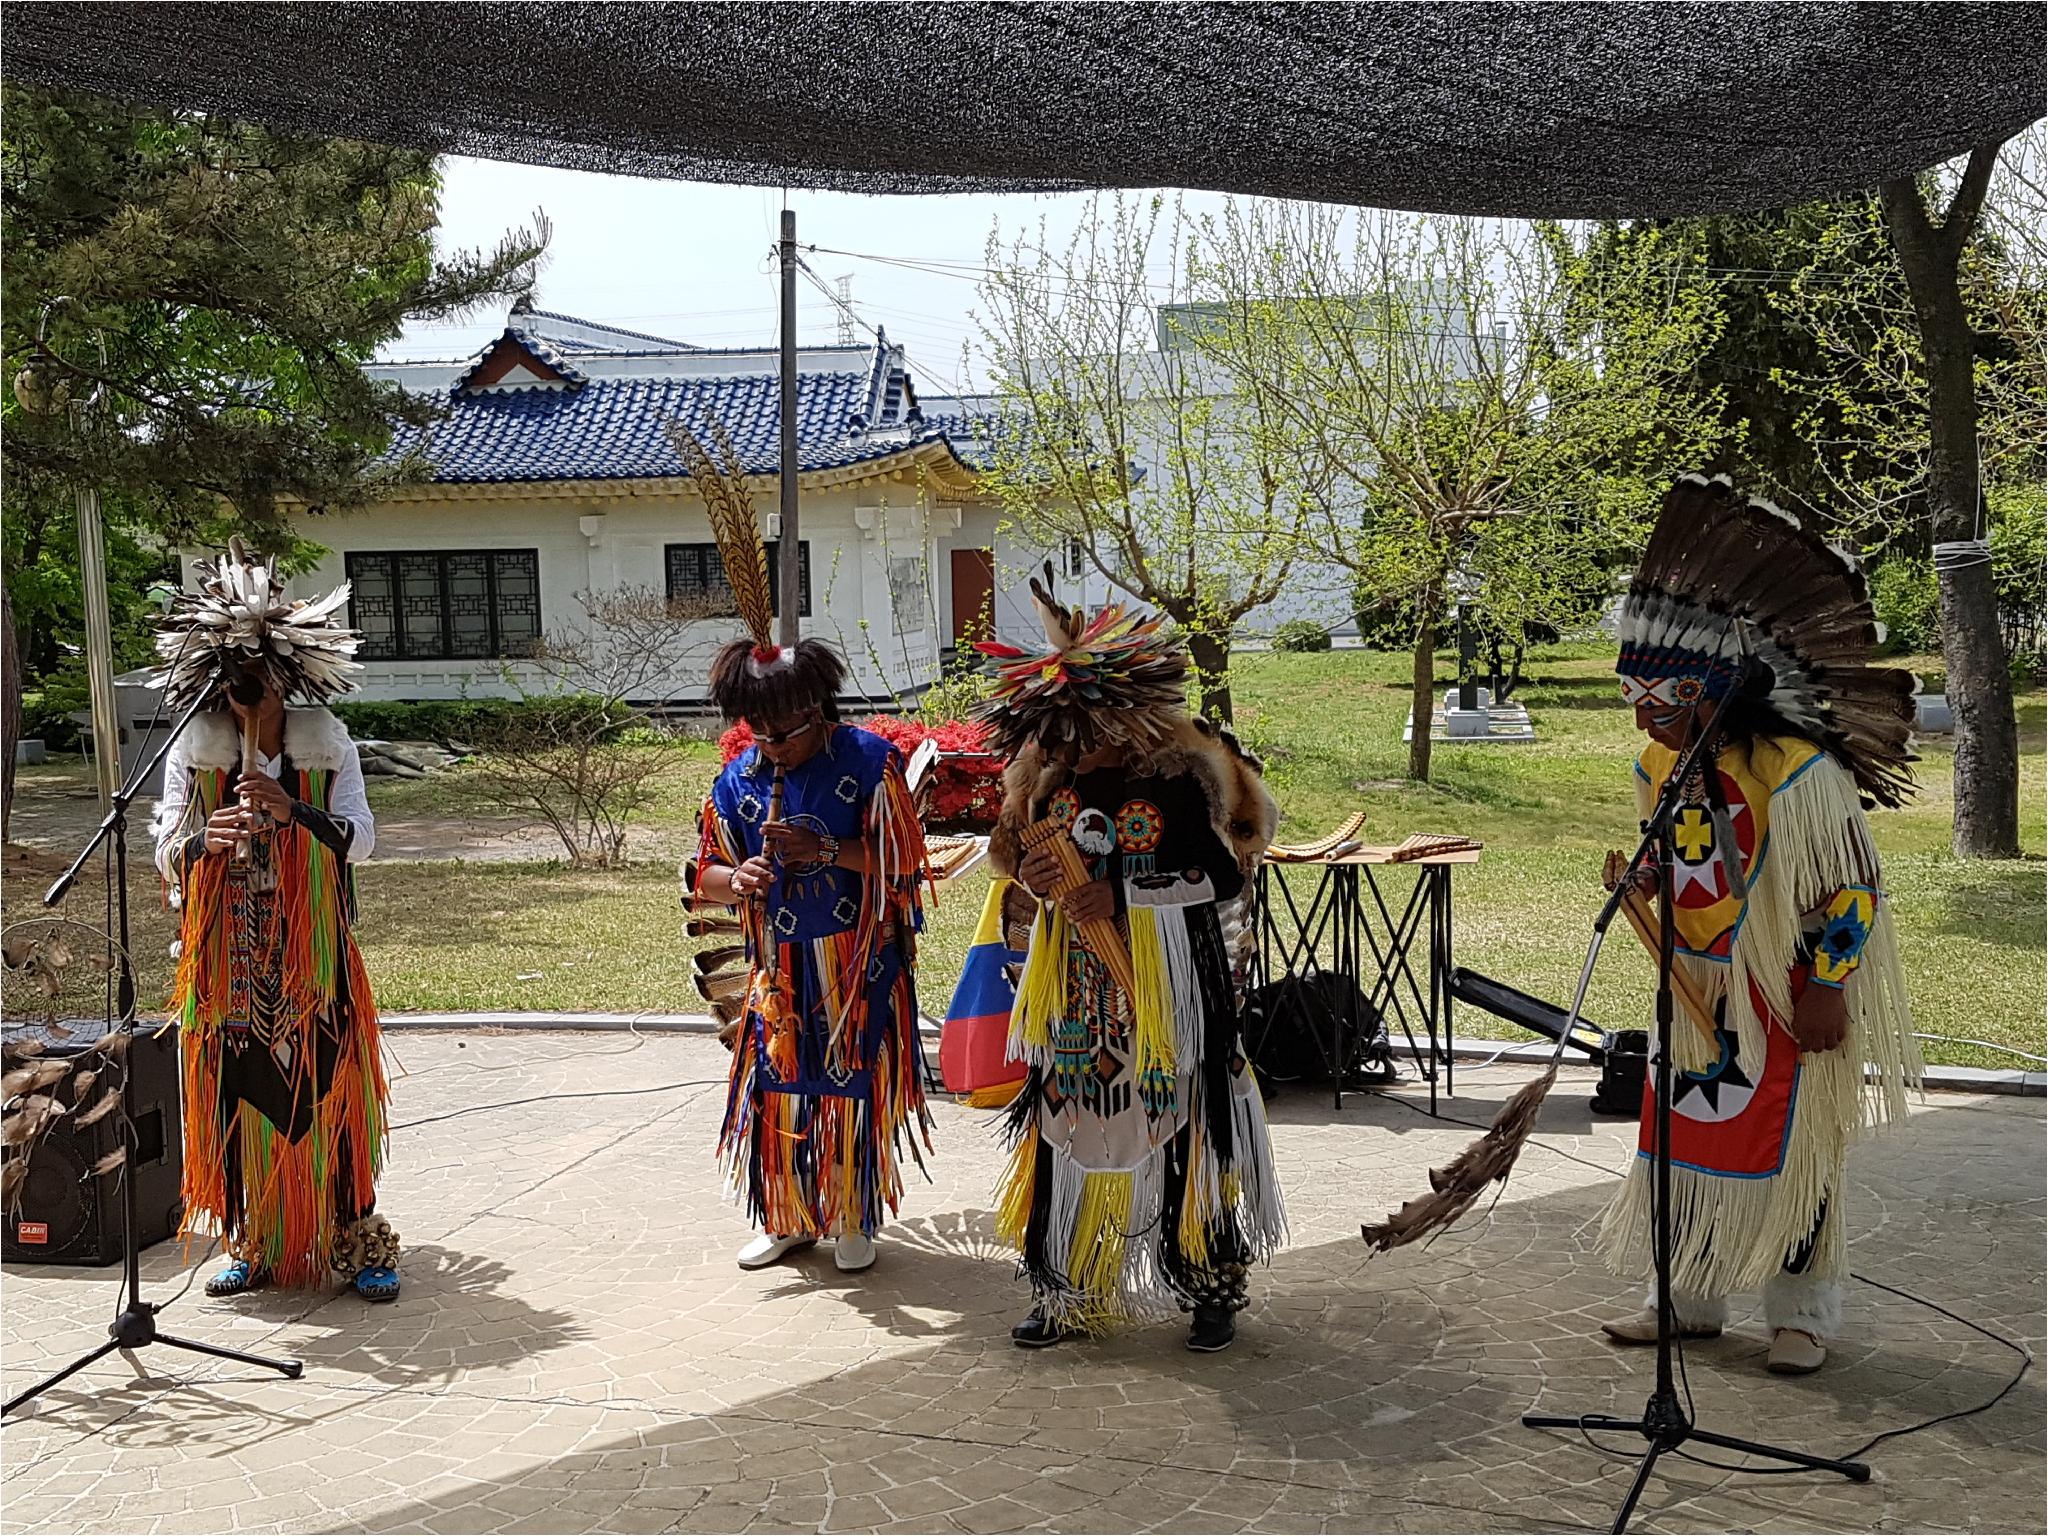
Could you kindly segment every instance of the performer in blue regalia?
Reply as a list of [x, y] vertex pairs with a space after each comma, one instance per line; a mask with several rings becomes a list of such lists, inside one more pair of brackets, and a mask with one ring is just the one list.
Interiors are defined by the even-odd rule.
[[926, 861], [921, 829], [894, 746], [838, 719], [837, 699], [846, 679], [845, 663], [828, 644], [809, 638], [785, 647], [742, 637], [723, 648], [711, 667], [710, 694], [724, 717], [748, 724], [756, 743], [724, 769], [704, 804], [695, 889], [699, 899], [732, 903], [741, 910], [752, 969], [746, 1016], [737, 1037], [719, 1153], [760, 1234], [737, 1257], [742, 1268], [762, 1268], [829, 1237], [839, 1270], [863, 1270], [875, 1260], [874, 1235], [901, 1200], [901, 1149], [923, 1164], [919, 1141], [930, 1147], [913, 973]]

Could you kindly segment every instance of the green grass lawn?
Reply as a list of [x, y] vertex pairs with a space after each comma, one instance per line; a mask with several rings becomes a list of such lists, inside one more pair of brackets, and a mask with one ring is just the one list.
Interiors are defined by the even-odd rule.
[[[1365, 652], [1244, 655], [1233, 675], [1241, 731], [1266, 757], [1287, 840], [1306, 840], [1364, 808], [1370, 841], [1393, 842], [1414, 831], [1466, 833], [1487, 843], [1481, 866], [1455, 876], [1456, 960], [1560, 1004], [1567, 1002], [1598, 902], [1601, 853], [1632, 843], [1636, 820], [1628, 764], [1640, 743], [1612, 681], [1611, 652], [1561, 647], [1538, 655], [1524, 693], [1540, 738], [1533, 745], [1437, 745], [1432, 785], [1405, 783], [1406, 658]], [[362, 870], [361, 944], [386, 1009], [695, 1011], [674, 866], [663, 860], [612, 873], [573, 872], [551, 864], [372, 862]], [[2008, 863], [1961, 862], [1948, 855], [1953, 753], [1939, 740], [1923, 746], [1920, 799], [1908, 810], [1875, 814], [1920, 1029], [2044, 1053], [2044, 698], [2034, 689], [2021, 702], [2025, 860]], [[927, 1008], [940, 1014], [978, 914], [986, 877], [975, 876], [939, 894], [920, 967]], [[1618, 931], [1598, 972], [1587, 1013], [1607, 1028], [1641, 1024], [1648, 1016], [1652, 969], [1638, 944]], [[666, 845], [683, 843], [716, 760], [708, 744], [674, 748], [648, 819]], [[384, 816], [453, 814], [467, 802], [461, 775], [418, 781], [375, 781], [372, 796]], [[140, 905], [146, 998], [159, 995], [168, 975], [169, 919], [158, 908], [153, 878]], [[1929, 1046], [1930, 1061], [2012, 1067], [2013, 1058], [1964, 1046]], [[1457, 1014], [1460, 1033], [1514, 1035], [1512, 1028], [1467, 1007]], [[91, 918], [99, 899], [86, 887], [73, 899]], [[1413, 877], [1386, 872], [1390, 900]], [[27, 884], [9, 879], [10, 906]]]

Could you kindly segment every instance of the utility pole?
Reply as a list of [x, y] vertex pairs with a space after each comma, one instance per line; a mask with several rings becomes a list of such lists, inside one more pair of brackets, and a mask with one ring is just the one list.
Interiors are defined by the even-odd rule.
[[780, 526], [778, 550], [779, 607], [778, 642], [787, 648], [798, 640], [801, 591], [798, 497], [798, 382], [796, 340], [796, 284], [797, 268], [795, 211], [785, 207], [781, 214], [779, 247], [781, 290], [780, 377], [780, 451], [779, 458]]

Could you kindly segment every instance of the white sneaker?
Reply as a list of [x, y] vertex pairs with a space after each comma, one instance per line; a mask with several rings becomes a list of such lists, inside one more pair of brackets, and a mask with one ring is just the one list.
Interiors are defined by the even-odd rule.
[[738, 1251], [737, 1262], [742, 1269], [753, 1270], [772, 1266], [790, 1254], [815, 1245], [816, 1239], [802, 1236], [779, 1237], [762, 1233]]
[[834, 1247], [835, 1266], [844, 1273], [864, 1270], [874, 1263], [876, 1256], [876, 1245], [869, 1236], [857, 1232], [837, 1237]]

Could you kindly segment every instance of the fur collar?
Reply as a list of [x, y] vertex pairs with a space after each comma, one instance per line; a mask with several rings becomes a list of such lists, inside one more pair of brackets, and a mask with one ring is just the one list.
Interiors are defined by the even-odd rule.
[[[356, 750], [343, 723], [330, 711], [323, 708], [288, 708], [285, 715], [284, 754], [300, 770], [335, 771]], [[184, 746], [187, 762], [195, 769], [229, 771], [240, 763], [240, 739], [233, 715], [224, 710], [200, 715], [190, 724]]]
[[[1278, 807], [1263, 783], [1261, 762], [1240, 744], [1232, 731], [1204, 719], [1182, 717], [1164, 744], [1128, 765], [1130, 773], [1166, 777], [1191, 776], [1202, 786], [1215, 834], [1233, 851], [1247, 877], [1256, 869], [1278, 826]], [[1036, 746], [1027, 746], [1006, 769], [1004, 804], [990, 842], [990, 861], [998, 874], [1015, 875], [1022, 833], [1065, 772]]]

